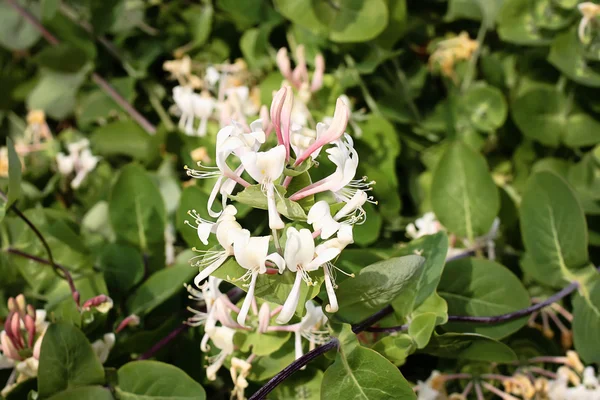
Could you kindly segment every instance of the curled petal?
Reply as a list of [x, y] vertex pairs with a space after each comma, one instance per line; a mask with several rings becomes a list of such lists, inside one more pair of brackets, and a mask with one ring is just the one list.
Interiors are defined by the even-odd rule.
[[284, 324], [288, 323], [293, 316], [297, 307], [300, 295], [300, 289], [302, 281], [302, 272], [298, 271], [291, 291], [283, 306], [283, 307], [276, 320], [276, 322], [280, 324]]
[[245, 321], [251, 304], [254, 298], [254, 290], [256, 285], [256, 281], [258, 276], [258, 272], [253, 272], [249, 288], [239, 313], [237, 319], [238, 324], [245, 327]]

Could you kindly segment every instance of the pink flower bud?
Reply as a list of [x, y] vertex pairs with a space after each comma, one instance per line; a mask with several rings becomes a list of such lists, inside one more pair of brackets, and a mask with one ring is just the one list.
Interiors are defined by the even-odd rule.
[[323, 80], [325, 69], [325, 62], [324, 58], [322, 54], [318, 54], [315, 58], [315, 70], [313, 76], [310, 91], [314, 92], [318, 91], [323, 85]]
[[28, 340], [28, 346], [30, 349], [33, 345], [34, 340], [36, 331], [35, 321], [34, 320], [30, 315], [26, 315], [24, 320], [24, 324], [28, 334], [27, 338]]
[[35, 323], [36, 317], [36, 313], [35, 309], [32, 305], [28, 305], [26, 311], [28, 316], [29, 315], [34, 321]]
[[292, 79], [295, 87], [298, 89], [302, 86], [302, 84], [308, 82], [308, 72], [306, 62], [305, 53], [305, 49], [303, 45], [299, 45], [296, 49], [296, 58], [297, 64], [293, 71], [293, 75]]
[[21, 333], [20, 324], [20, 315], [16, 312], [12, 314], [10, 324], [10, 330], [11, 328], [10, 336], [13, 342], [16, 347], [22, 349], [25, 345], [24, 340]]
[[287, 90], [289, 90], [284, 86], [276, 93], [272, 102], [270, 110], [271, 121], [276, 132], [279, 145], [284, 144], [281, 129], [281, 114]]
[[290, 61], [286, 48], [282, 47], [277, 51], [276, 61], [279, 69], [281, 73], [285, 79], [291, 82], [292, 76]]
[[10, 312], [14, 312], [17, 311], [17, 308], [15, 300], [13, 297], [11, 297], [8, 299], [7, 306], [8, 304], [8, 309]]
[[26, 302], [25, 298], [23, 294], [19, 294], [15, 299], [17, 308], [20, 314], [24, 314], [26, 307]]
[[102, 294], [87, 300], [82, 307], [85, 310], [89, 310], [93, 308], [97, 309], [100, 313], [106, 313], [113, 307], [113, 302], [111, 298], [103, 294]]
[[140, 319], [137, 315], [133, 314], [125, 318], [118, 326], [114, 332], [118, 333], [124, 329], [124, 328], [130, 326], [128, 327], [138, 326], [140, 323]]
[[263, 333], [267, 332], [267, 328], [268, 328], [271, 316], [270, 313], [270, 308], [268, 304], [269, 303], [263, 303], [258, 314], [258, 329], [259, 333]]
[[315, 151], [321, 147], [338, 139], [343, 135], [350, 117], [350, 111], [348, 107], [341, 98], [338, 97], [334, 114], [331, 124], [323, 134], [308, 148], [305, 151], [296, 161], [295, 166], [299, 165], [311, 155]]

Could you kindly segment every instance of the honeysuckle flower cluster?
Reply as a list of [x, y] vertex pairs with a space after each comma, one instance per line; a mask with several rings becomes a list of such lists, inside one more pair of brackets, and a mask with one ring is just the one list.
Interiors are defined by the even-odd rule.
[[579, 4], [578, 3], [578, 8], [582, 16], [582, 17], [578, 26], [578, 35], [579, 39], [582, 43], [586, 44], [590, 42], [589, 28], [593, 25], [598, 23], [597, 18], [600, 17], [600, 5], [596, 4], [592, 2], [584, 2]]
[[[461, 241], [465, 248], [459, 247], [459, 240], [454, 234], [450, 235], [449, 240], [449, 246], [447, 258], [459, 255], [469, 251], [473, 251], [478, 249], [485, 248], [489, 259], [493, 261], [496, 257], [495, 250], [495, 239], [497, 238], [500, 224], [500, 221], [497, 217], [493, 222], [491, 228], [485, 235], [475, 238], [472, 243], [462, 237]], [[445, 230], [444, 226], [439, 222], [433, 212], [427, 212], [421, 217], [416, 219], [414, 223], [409, 223], [406, 227], [406, 235], [412, 239], [417, 239], [424, 236], [433, 234]]]
[[467, 32], [462, 32], [457, 36], [443, 40], [436, 43], [429, 59], [429, 65], [432, 70], [439, 69], [441, 74], [452, 79], [456, 79], [455, 72], [455, 65], [460, 61], [469, 60], [478, 48], [480, 44], [475, 40], [471, 40]]
[[[527, 324], [530, 327], [537, 329], [542, 332], [543, 335], [550, 339], [554, 338], [554, 331], [551, 327], [551, 323], [557, 327], [561, 335], [561, 344], [564, 349], [570, 349], [573, 344], [573, 333], [571, 329], [566, 326], [564, 322], [560, 319], [559, 315], [561, 316], [570, 324], [573, 320], [573, 315], [558, 303], [554, 303], [549, 307], [544, 308], [531, 314]], [[538, 303], [544, 300], [537, 298], [532, 298], [532, 303]], [[541, 324], [535, 321], [541, 318]]]
[[[234, 122], [218, 131], [216, 145], [216, 167], [208, 167], [199, 162], [198, 169], [186, 168], [189, 176], [200, 179], [217, 178], [207, 204], [207, 213], [217, 221], [204, 220], [196, 210], [189, 210], [193, 220], [185, 222], [196, 229], [201, 242], [207, 245], [210, 234], [216, 235], [219, 247], [208, 250], [195, 250], [200, 254], [191, 260], [193, 266], [199, 267], [200, 272], [195, 279], [196, 286], [212, 274], [232, 256], [247, 273], [231, 279], [247, 282], [247, 295], [237, 319], [238, 325], [243, 326], [253, 298], [257, 280], [264, 274], [295, 274], [294, 283], [279, 315], [277, 321], [284, 324], [290, 321], [297, 308], [303, 283], [309, 286], [316, 285], [316, 275], [322, 270], [329, 300], [327, 312], [336, 312], [338, 308], [335, 292], [334, 269], [332, 262], [346, 246], [353, 242], [353, 225], [364, 221], [366, 214], [363, 208], [364, 202], [373, 201], [367, 194], [373, 183], [364, 178], [355, 179], [359, 159], [351, 138], [345, 131], [349, 116], [348, 106], [339, 98], [330, 126], [319, 122], [316, 137], [295, 142], [291, 119], [294, 97], [291, 88], [285, 86], [276, 93], [270, 112], [270, 121], [257, 119], [246, 128]], [[268, 212], [268, 226], [273, 234], [266, 236], [253, 236], [236, 221], [236, 206], [226, 203], [238, 185], [246, 190], [257, 188], [252, 194], [259, 202], [263, 201]], [[336, 170], [329, 176], [291, 192], [289, 196], [285, 197], [297, 170], [313, 166], [320, 153], [326, 153]], [[331, 213], [330, 204], [323, 200], [318, 201], [308, 209], [306, 217], [301, 216], [305, 211], [297, 201], [329, 191], [340, 205], [337, 212]], [[287, 226], [279, 212], [284, 209], [288, 211], [293, 207], [302, 209], [299, 216], [290, 218], [306, 222], [306, 227]], [[215, 211], [214, 204], [221, 194], [222, 211]], [[269, 126], [275, 132], [276, 140], [267, 141]], [[284, 234], [286, 239], [284, 249], [278, 243]], [[242, 174], [246, 174], [256, 183], [252, 186]]]
[[[247, 117], [254, 117], [258, 114], [260, 106], [260, 95], [258, 87], [249, 87], [250, 76], [244, 60], [238, 60], [233, 64], [227, 64], [213, 65], [201, 68], [195, 66], [193, 61], [186, 55], [181, 59], [168, 61], [163, 64], [163, 68], [170, 73], [172, 77], [178, 81], [179, 85], [173, 88], [173, 99], [176, 103], [172, 113], [180, 116], [178, 127], [188, 135], [203, 137], [207, 134], [208, 120], [217, 119], [222, 127], [226, 125], [233, 119], [245, 126]], [[200, 68], [204, 75], [201, 77], [194, 72]], [[196, 120], [200, 121], [196, 128]], [[200, 89], [200, 93], [195, 92]]]
[[91, 151], [89, 140], [84, 138], [76, 142], [71, 143], [67, 145], [68, 153], [59, 152], [56, 156], [57, 167], [61, 175], [68, 177], [75, 175], [72, 179], [70, 184], [72, 189], [78, 189], [89, 173], [95, 169], [101, 157], [94, 156]]
[[290, 325], [277, 325], [273, 321], [283, 310], [282, 306], [264, 302], [258, 308], [258, 302], [253, 297], [250, 308], [244, 317], [245, 326], [238, 322], [243, 309], [232, 303], [226, 294], [222, 293], [219, 288], [223, 280], [210, 276], [200, 287], [199, 291], [190, 285], [186, 286], [192, 300], [198, 303], [199, 309], [187, 307], [194, 314], [185, 322], [192, 326], [204, 326], [204, 334], [200, 346], [202, 351], [206, 353], [211, 352], [215, 355], [207, 357], [208, 363], [206, 371], [208, 380], [215, 380], [219, 369], [228, 365], [234, 386], [231, 397], [240, 400], [245, 399], [244, 392], [248, 385], [247, 378], [251, 372], [252, 364], [259, 356], [253, 353], [245, 354], [235, 346], [234, 339], [236, 332], [249, 333], [255, 332], [261, 335], [271, 335], [277, 332], [289, 332], [293, 334], [296, 358], [302, 357], [304, 349], [303, 339], [309, 342], [308, 349], [311, 350], [316, 346], [324, 343], [330, 339], [327, 319], [320, 306], [315, 305], [312, 301], [307, 301], [305, 305], [307, 311], [305, 316], [298, 322]]
[[4, 330], [0, 332], [1, 353], [0, 358], [0, 368], [12, 368], [13, 372], [1, 393], [5, 397], [15, 385], [27, 379], [37, 377], [42, 339], [49, 323], [45, 321], [46, 314], [45, 310], [37, 310], [27, 303], [25, 297], [21, 294], [14, 298], [8, 298], [8, 313], [4, 325]]

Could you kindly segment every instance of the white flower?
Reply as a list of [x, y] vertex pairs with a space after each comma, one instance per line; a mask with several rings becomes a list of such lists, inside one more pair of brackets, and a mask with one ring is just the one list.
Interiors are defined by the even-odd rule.
[[[295, 154], [296, 158], [300, 157], [315, 141], [320, 139], [326, 131], [329, 126], [323, 123], [318, 123], [315, 130], [305, 127], [306, 122], [302, 123], [297, 122], [292, 111], [292, 119], [294, 122], [292, 125], [290, 137], [290, 144]], [[310, 156], [311, 158], [315, 159], [320, 154], [321, 148], [317, 148]]]
[[206, 70], [205, 76], [204, 78], [207, 83], [212, 87], [213, 87], [220, 81], [221, 77], [221, 75], [215, 67], [211, 66], [209, 66]]
[[216, 356], [209, 359], [210, 364], [207, 366], [206, 371], [207, 379], [212, 381], [216, 380], [216, 373], [221, 367], [228, 356], [234, 353], [234, 347], [233, 338], [236, 331], [233, 329], [225, 327], [215, 327], [211, 332], [210, 337], [211, 341], [221, 352]]
[[349, 135], [345, 134], [343, 139], [336, 140], [333, 147], [326, 150], [329, 155], [328, 157], [336, 166], [336, 170], [333, 174], [298, 191], [290, 197], [291, 200], [296, 201], [310, 195], [326, 191], [332, 191], [337, 199], [341, 201], [348, 202], [354, 197], [358, 190], [366, 191], [371, 190], [371, 187], [374, 182], [366, 182], [366, 178], [354, 180], [359, 161], [357, 153], [353, 146], [353, 141]]
[[283, 229], [285, 225], [281, 219], [277, 210], [275, 198], [275, 181], [282, 175], [285, 164], [286, 154], [285, 146], [279, 145], [265, 152], [257, 152], [249, 151], [241, 156], [242, 164], [250, 176], [258, 183], [266, 194], [268, 204], [269, 224], [270, 229]]
[[311, 350], [317, 345], [323, 344], [329, 340], [329, 334], [328, 330], [321, 329], [327, 324], [327, 318], [324, 314], [321, 307], [315, 305], [312, 301], [308, 301], [305, 303], [306, 313], [294, 331], [295, 337], [295, 358], [297, 359], [301, 357], [303, 353], [301, 338], [303, 337], [309, 340]]
[[443, 386], [443, 378], [439, 371], [434, 370], [426, 382], [418, 381], [418, 400], [439, 400], [446, 397], [442, 392]]
[[316, 235], [318, 231], [322, 239], [328, 239], [339, 230], [342, 224], [352, 225], [356, 223], [363, 223], [366, 219], [366, 213], [362, 207], [368, 199], [367, 194], [361, 190], [357, 190], [354, 196], [332, 217], [329, 204], [325, 201], [319, 201], [312, 206], [307, 216], [307, 223], [312, 225]]
[[116, 338], [114, 333], [105, 333], [102, 338], [97, 340], [91, 344], [92, 348], [93, 348], [94, 352], [101, 363], [104, 364], [108, 358], [110, 352], [114, 346]]
[[278, 323], [283, 324], [287, 323], [292, 317], [297, 307], [300, 296], [300, 290], [302, 279], [309, 285], [313, 284], [309, 272], [314, 271], [340, 254], [340, 250], [336, 248], [324, 248], [315, 258], [315, 249], [314, 240], [311, 233], [308, 229], [302, 229], [299, 231], [293, 227], [289, 227], [286, 232], [287, 239], [284, 254], [285, 261], [287, 268], [291, 271], [296, 273], [296, 277], [292, 288], [277, 319]]
[[[196, 219], [198, 236], [204, 244], [208, 244], [207, 240], [210, 233], [214, 233], [221, 247], [221, 250], [198, 250], [192, 249], [201, 255], [193, 257], [190, 261], [191, 265], [197, 267], [202, 268], [194, 280], [196, 286], [200, 287], [200, 283], [215, 271], [226, 261], [229, 256], [233, 255], [233, 244], [235, 237], [242, 229], [241, 225], [236, 221], [235, 216], [237, 212], [234, 206], [229, 205], [215, 224], [203, 219], [193, 209], [188, 213]], [[194, 227], [188, 220], [186, 224]]]
[[196, 132], [198, 137], [202, 137], [206, 136], [207, 128], [207, 123], [209, 119], [212, 115], [216, 105], [216, 101], [208, 92], [204, 91], [199, 95], [194, 95], [192, 107], [193, 107], [193, 113], [196, 118], [200, 119], [200, 123], [198, 128]]
[[100, 158], [93, 155], [89, 148], [89, 142], [86, 138], [79, 141], [72, 143], [67, 146], [69, 153], [68, 155], [61, 152], [57, 154], [56, 159], [59, 172], [65, 176], [75, 173], [75, 176], [71, 182], [71, 187], [76, 190], [81, 184], [89, 172], [94, 170]]
[[244, 394], [245, 390], [248, 386], [247, 378], [250, 372], [251, 368], [251, 364], [244, 360], [240, 359], [236, 357], [232, 357], [231, 362], [230, 373], [232, 380], [234, 384], [234, 388], [231, 394], [231, 399], [235, 398], [238, 400], [245, 400]]
[[177, 86], [173, 88], [173, 99], [181, 114], [178, 127], [188, 135], [193, 135], [194, 111], [194, 97], [195, 95], [192, 88], [187, 86]]
[[577, 5], [582, 17], [578, 27], [578, 37], [582, 43], [587, 43], [588, 41], [586, 37], [586, 29], [590, 23], [594, 21], [600, 14], [600, 5], [596, 4], [592, 2], [584, 2]]
[[[27, 378], [33, 378], [37, 377], [39, 365], [39, 360], [34, 357], [30, 357], [20, 362], [16, 365], [16, 369], [18, 373]], [[17, 381], [24, 379], [20, 377]]]
[[432, 212], [427, 212], [420, 218], [419, 218], [413, 223], [408, 224], [406, 228], [406, 233], [409, 238], [416, 239], [422, 237], [426, 235], [431, 235], [436, 233], [442, 230], [442, 226], [437, 220], [435, 214]]
[[258, 275], [266, 272], [266, 261], [269, 260], [275, 263], [278, 267], [280, 274], [284, 271], [285, 266], [283, 258], [277, 253], [268, 254], [270, 236], [251, 237], [249, 231], [244, 229], [237, 234], [234, 241], [234, 252], [235, 258], [239, 265], [248, 271], [239, 279], [245, 281], [251, 279], [246, 296], [237, 318], [237, 321], [240, 325], [245, 326], [245, 321], [251, 304], [254, 299], [254, 292]]

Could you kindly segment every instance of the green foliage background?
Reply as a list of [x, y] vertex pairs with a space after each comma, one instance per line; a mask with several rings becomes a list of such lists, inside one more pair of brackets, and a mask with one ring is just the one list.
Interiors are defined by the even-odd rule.
[[[344, 93], [352, 99], [354, 113], [351, 128], [361, 160], [359, 173], [377, 181], [373, 194], [380, 204], [367, 207], [368, 221], [355, 229], [355, 245], [343, 253], [337, 265], [358, 275], [355, 280], [341, 280], [339, 322], [357, 323], [390, 303], [395, 311], [379, 323], [381, 327], [410, 324], [405, 334], [361, 333], [357, 338], [346, 325], [336, 331], [341, 349], [331, 359], [321, 358], [277, 388], [269, 398], [290, 399], [302, 392], [305, 399], [346, 399], [346, 393], [362, 393], [364, 399], [411, 398], [413, 393], [396, 366], [410, 382], [426, 379], [432, 370], [493, 372], [497, 365], [538, 355], [562, 355], [557, 337], [552, 341], [526, 325], [527, 317], [494, 326], [448, 321], [448, 316], [494, 316], [529, 307], [532, 297], [543, 298], [576, 280], [581, 288], [562, 304], [573, 312], [574, 347], [586, 363], [599, 363], [600, 287], [596, 270], [600, 232], [600, 46], [600, 24], [592, 20], [588, 43], [579, 41], [576, 31], [581, 17], [575, 0], [214, 0], [109, 0], [16, 0], [61, 41], [52, 47], [35, 27], [6, 2], [0, 4], [0, 132], [8, 144], [9, 176], [1, 181], [8, 194], [2, 209], [0, 268], [0, 316], [7, 316], [6, 299], [21, 292], [47, 310], [53, 323], [44, 342], [38, 380], [19, 385], [8, 399], [26, 398], [30, 390], [38, 390], [41, 399], [177, 399], [228, 398], [231, 382], [224, 372], [215, 383], [206, 381], [200, 328], [189, 329], [152, 356], [157, 361], [135, 361], [188, 317], [184, 284], [198, 272], [188, 265], [191, 247], [206, 248], [184, 222], [188, 208], [204, 208], [211, 187], [189, 181], [182, 166], [192, 163], [190, 152], [201, 146], [211, 151], [218, 125], [211, 121], [207, 138], [189, 137], [178, 131], [168, 112], [173, 84], [161, 65], [183, 53], [208, 66], [243, 57], [266, 105], [282, 79], [274, 61], [277, 48], [304, 45], [310, 67], [317, 52], [324, 54], [328, 74], [314, 110], [316, 119], [332, 114], [335, 98]], [[14, 203], [37, 225], [52, 249], [56, 262], [71, 270], [82, 300], [108, 293], [116, 304], [109, 315], [84, 324], [74, 310], [67, 285], [51, 268], [11, 253], [11, 249], [46, 259], [45, 248], [9, 208]], [[443, 232], [410, 242], [405, 233], [406, 224], [433, 210], [456, 248], [468, 248], [489, 231], [496, 217], [500, 222], [495, 261], [486, 260], [480, 248], [473, 257], [444, 263], [449, 239]], [[55, 153], [65, 144], [79, 137], [90, 138], [92, 151], [103, 158], [79, 189], [73, 191], [53, 165]], [[43, 109], [56, 140], [51, 148], [24, 159], [22, 175], [9, 138], [21, 137], [30, 109]], [[428, 59], [440, 41], [464, 32], [479, 45], [469, 59], [456, 61], [449, 76]], [[133, 312], [141, 317], [141, 325], [119, 332], [116, 344], [103, 368], [94, 357], [89, 344]], [[248, 396], [293, 360], [293, 349], [284, 347], [264, 358], [252, 372]], [[152, 135], [99, 87], [93, 73], [101, 75], [157, 129]], [[165, 230], [173, 225], [178, 256], [172, 266], [165, 265]], [[400, 263], [408, 276], [398, 276], [397, 256], [412, 255], [418, 249], [425, 263]], [[264, 226], [264, 214], [239, 210], [246, 225]], [[359, 294], [377, 289], [376, 301], [366, 301]], [[271, 300], [287, 296], [285, 292], [264, 294]]]

